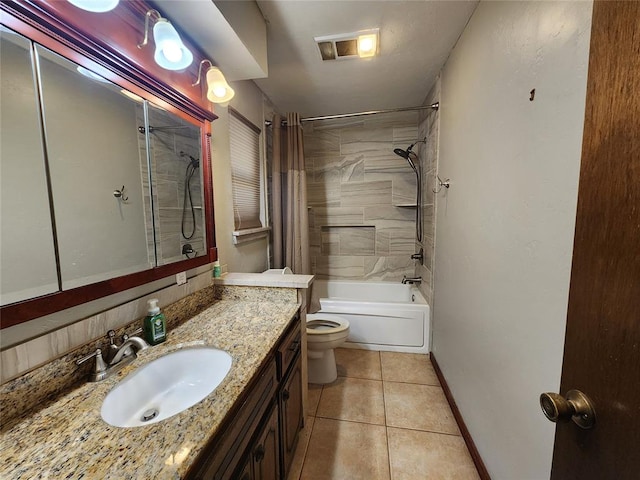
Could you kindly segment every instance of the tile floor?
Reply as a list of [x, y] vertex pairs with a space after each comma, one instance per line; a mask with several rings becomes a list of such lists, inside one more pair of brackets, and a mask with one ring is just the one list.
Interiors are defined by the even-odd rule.
[[309, 385], [310, 414], [301, 435], [288, 480], [479, 480], [478, 475], [447, 402], [428, 355], [422, 355], [349, 349], [336, 349], [339, 379], [331, 385]]

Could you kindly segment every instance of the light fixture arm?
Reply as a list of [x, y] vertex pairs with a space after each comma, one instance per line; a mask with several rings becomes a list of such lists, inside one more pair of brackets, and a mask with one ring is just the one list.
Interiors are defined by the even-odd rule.
[[137, 46], [140, 50], [148, 44], [149, 30], [149, 24], [151, 15], [155, 14], [157, 16], [156, 21], [163, 18], [161, 14], [155, 9], [151, 9], [146, 12], [145, 17], [145, 21], [144, 36], [143, 41], [139, 44]]
[[202, 70], [205, 63], [208, 63], [210, 67], [214, 67], [211, 61], [207, 59], [205, 59], [200, 62], [198, 69], [198, 74], [197, 79], [194, 84], [192, 82], [192, 87], [199, 85], [201, 81]]

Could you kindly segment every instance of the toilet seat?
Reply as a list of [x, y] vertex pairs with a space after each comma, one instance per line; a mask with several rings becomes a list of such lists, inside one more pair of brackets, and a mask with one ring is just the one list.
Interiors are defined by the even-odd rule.
[[307, 335], [326, 335], [332, 333], [339, 333], [349, 329], [349, 324], [347, 320], [337, 321], [326, 318], [316, 318], [318, 319], [307, 320]]
[[349, 334], [349, 321], [337, 315], [329, 314], [317, 313], [307, 315], [306, 330], [309, 350], [325, 350], [331, 348], [335, 348], [343, 344], [346, 340]]

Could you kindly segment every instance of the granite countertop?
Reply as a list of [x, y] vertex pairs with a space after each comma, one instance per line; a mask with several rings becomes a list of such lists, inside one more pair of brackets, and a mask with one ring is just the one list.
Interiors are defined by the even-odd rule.
[[[292, 303], [254, 302], [221, 300], [175, 329], [170, 331], [167, 342], [140, 352], [137, 360], [112, 377], [99, 383], [87, 383], [61, 397], [54, 403], [13, 424], [1, 433], [2, 457], [0, 464], [0, 478], [21, 479], [45, 478], [86, 479], [182, 479], [209, 438], [215, 433], [230, 408], [244, 390], [286, 328], [299, 306]], [[230, 372], [217, 389], [198, 404], [166, 420], [147, 426], [132, 428], [119, 428], [108, 425], [100, 417], [101, 404], [107, 393], [129, 373], [152, 360], [183, 347], [204, 345], [228, 351], [233, 360]]]

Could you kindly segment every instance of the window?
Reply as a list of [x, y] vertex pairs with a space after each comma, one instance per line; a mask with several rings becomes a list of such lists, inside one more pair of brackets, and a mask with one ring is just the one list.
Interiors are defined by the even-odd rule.
[[269, 228], [264, 228], [261, 217], [262, 201], [262, 179], [260, 145], [260, 130], [236, 111], [229, 108], [230, 116], [230, 152], [232, 176], [233, 207], [234, 215], [234, 243], [239, 243], [259, 237], [265, 236]]

